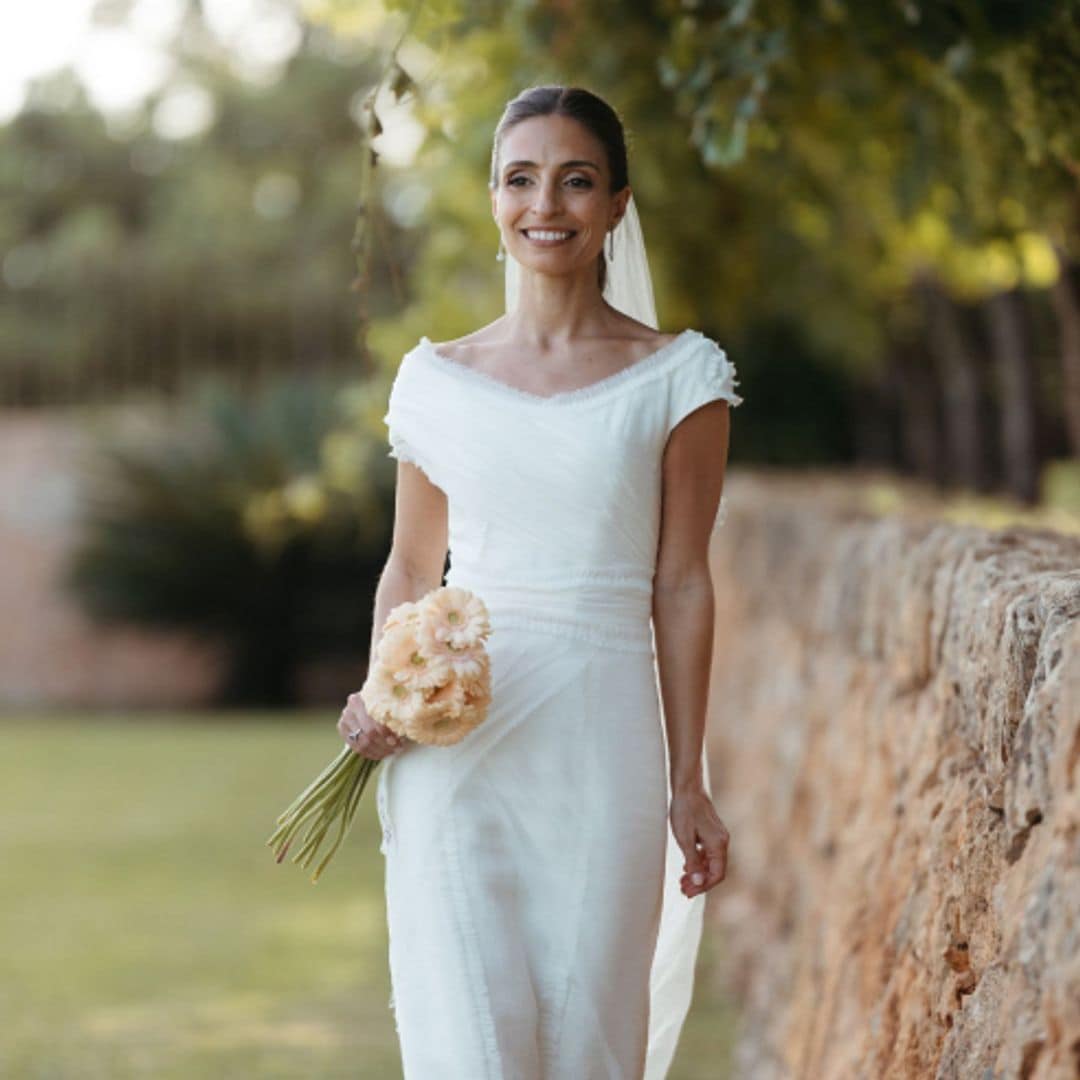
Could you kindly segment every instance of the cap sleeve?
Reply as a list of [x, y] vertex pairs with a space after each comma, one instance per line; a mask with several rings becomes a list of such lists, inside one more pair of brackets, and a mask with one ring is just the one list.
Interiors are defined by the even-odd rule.
[[425, 431], [425, 423], [430, 427], [431, 417], [425, 417], [424, 391], [412, 352], [405, 355], [392, 382], [387, 401], [387, 410], [382, 419], [387, 428], [388, 456], [418, 466], [436, 486], [442, 487], [437, 457], [430, 449], [433, 444], [433, 436]]
[[[717, 400], [725, 400], [732, 406], [738, 406], [744, 399], [734, 390], [738, 384], [737, 371], [733, 362], [729, 360], [724, 349], [711, 339], [703, 336], [700, 346], [678, 364], [672, 381], [668, 403], [667, 434], [668, 438], [679, 422], [704, 405]], [[718, 528], [726, 518], [726, 497], [722, 494], [713, 528]]]
[[700, 345], [677, 366], [670, 396], [667, 429], [669, 437], [676, 426], [691, 413], [704, 405], [716, 400], [727, 400], [732, 407], [741, 404], [744, 399], [735, 392], [738, 381], [735, 365], [729, 360], [724, 349], [711, 339], [703, 336]]
[[417, 452], [407, 434], [408, 422], [408, 411], [403, 402], [405, 392], [403, 372], [404, 362], [399, 368], [391, 385], [387, 405], [387, 410], [382, 419], [387, 428], [387, 439], [390, 448], [387, 455], [399, 460], [419, 464]]

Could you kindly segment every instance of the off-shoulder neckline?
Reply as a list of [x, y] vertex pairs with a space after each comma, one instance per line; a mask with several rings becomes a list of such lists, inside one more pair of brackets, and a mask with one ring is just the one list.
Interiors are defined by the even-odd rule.
[[624, 384], [657, 366], [687, 340], [704, 338], [701, 332], [688, 327], [670, 340], [644, 357], [606, 376], [580, 387], [547, 395], [538, 394], [510, 384], [487, 373], [465, 365], [440, 353], [428, 337], [421, 336], [418, 354], [428, 358], [441, 368], [467, 379], [472, 379], [507, 397], [541, 405], [565, 404], [590, 399]]

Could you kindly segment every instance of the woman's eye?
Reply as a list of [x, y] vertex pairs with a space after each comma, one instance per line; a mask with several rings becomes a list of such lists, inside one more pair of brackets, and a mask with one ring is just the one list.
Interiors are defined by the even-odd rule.
[[[579, 181], [581, 186], [585, 188], [589, 188], [593, 185], [588, 178], [581, 176], [570, 177], [567, 183], [572, 183]], [[528, 181], [528, 177], [519, 174], [508, 179], [507, 186], [521, 186], [516, 181]]]

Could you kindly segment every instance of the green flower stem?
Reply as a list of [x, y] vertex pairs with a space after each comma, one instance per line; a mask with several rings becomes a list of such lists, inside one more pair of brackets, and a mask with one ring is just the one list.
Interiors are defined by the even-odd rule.
[[350, 791], [343, 794], [336, 800], [334, 806], [326, 808], [326, 812], [318, 824], [317, 832], [313, 832], [311, 838], [305, 845], [296, 861], [300, 861], [302, 866], [306, 868], [310, 865], [327, 833], [333, 824], [335, 819], [339, 818], [344, 825], [344, 810], [347, 806], [347, 801], [351, 791], [350, 787]]
[[279, 849], [290, 844], [304, 825], [309, 823], [309, 819], [325, 811], [322, 806], [314, 806], [296, 820], [282, 827], [283, 831], [277, 839]]
[[331, 828], [336, 825], [335, 834], [311, 877], [312, 884], [316, 883], [352, 826], [361, 796], [379, 763], [377, 759], [361, 757], [346, 745], [276, 820], [276, 827], [266, 843], [275, 849], [276, 861], [281, 862], [298, 837], [302, 837], [291, 861], [307, 869], [316, 858]]
[[[294, 824], [312, 809], [320, 807], [328, 800], [332, 800], [349, 775], [349, 762], [341, 764], [336, 763], [333, 770], [319, 787], [313, 787], [309, 796], [295, 802], [292, 807], [278, 818], [279, 830]], [[353, 751], [347, 751], [351, 756]]]
[[277, 820], [281, 822], [302, 806], [308, 804], [311, 800], [324, 793], [326, 789], [340, 780], [342, 767], [348, 763], [348, 757], [354, 756], [353, 750], [345, 746], [338, 757], [328, 766], [323, 771]]
[[284, 831], [280, 838], [281, 842], [287, 844], [292, 842], [296, 835], [300, 832], [304, 825], [309, 824], [310, 819], [323, 812], [323, 808], [320, 804], [316, 804], [297, 817], [294, 821], [290, 822], [287, 826], [283, 826]]
[[326, 833], [328, 824], [324, 824], [321, 828], [314, 829], [305, 840], [301, 848], [294, 856], [292, 861], [306, 868]]
[[308, 824], [304, 840], [311, 840], [314, 836], [324, 834], [335, 815], [335, 808], [337, 801], [336, 799], [333, 804], [327, 803], [321, 806], [318, 813]]
[[333, 803], [324, 805], [320, 814], [310, 825], [305, 840], [305, 845], [298, 859], [305, 854], [313, 857], [314, 850], [322, 840], [340, 812], [345, 795], [341, 794], [335, 799]]
[[282, 816], [281, 822], [267, 843], [272, 844], [278, 839], [290, 836], [311, 816], [324, 807], [328, 801], [332, 801], [339, 790], [344, 784], [348, 776], [349, 764], [347, 763], [332, 777], [332, 782], [325, 785], [323, 789], [293, 810]]
[[342, 811], [337, 835], [332, 845], [312, 876], [312, 884], [316, 883], [323, 870], [337, 850], [348, 831], [361, 795], [372, 770], [365, 767], [363, 763], [356, 772], [351, 789], [346, 797], [344, 806]]
[[[343, 756], [339, 756], [328, 766], [324, 770], [309, 787], [293, 803], [279, 818], [279, 822], [301, 807], [320, 797], [333, 787], [340, 780], [343, 770], [348, 764], [348, 759]], [[343, 754], [353, 755], [352, 751], [345, 747]]]

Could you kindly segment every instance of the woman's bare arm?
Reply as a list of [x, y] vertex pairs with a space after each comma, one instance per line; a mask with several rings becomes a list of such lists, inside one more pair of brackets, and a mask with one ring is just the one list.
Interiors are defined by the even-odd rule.
[[696, 409], [672, 430], [663, 456], [661, 528], [653, 595], [653, 615], [660, 680], [669, 746], [672, 789], [703, 786], [701, 765], [714, 624], [714, 596], [709, 563], [709, 544], [723, 488], [730, 428], [729, 404], [718, 400]]
[[398, 461], [394, 521], [391, 548], [377, 587], [373, 619], [370, 661], [373, 662], [382, 626], [389, 611], [402, 602], [416, 600], [442, 583], [448, 546], [448, 505], [445, 493], [427, 477], [421, 468], [407, 461]]
[[702, 760], [714, 623], [714, 595], [708, 559], [710, 540], [721, 498], [729, 437], [729, 403], [713, 401], [693, 411], [671, 431], [664, 454], [661, 529], [654, 587], [653, 612], [658, 665], [669, 749], [671, 786], [670, 827], [686, 858], [679, 888], [689, 899], [715, 886], [726, 874], [729, 834], [704, 787]]
[[[391, 610], [404, 601], [415, 601], [441, 584], [446, 560], [448, 536], [448, 507], [446, 495], [417, 465], [399, 459], [397, 470], [394, 523], [391, 550], [377, 586], [373, 613], [369, 666], [374, 664], [378, 644], [386, 618]], [[395, 738], [392, 731], [369, 716], [358, 691], [350, 694], [336, 726], [340, 733], [357, 755], [380, 760], [410, 742], [403, 736]]]

